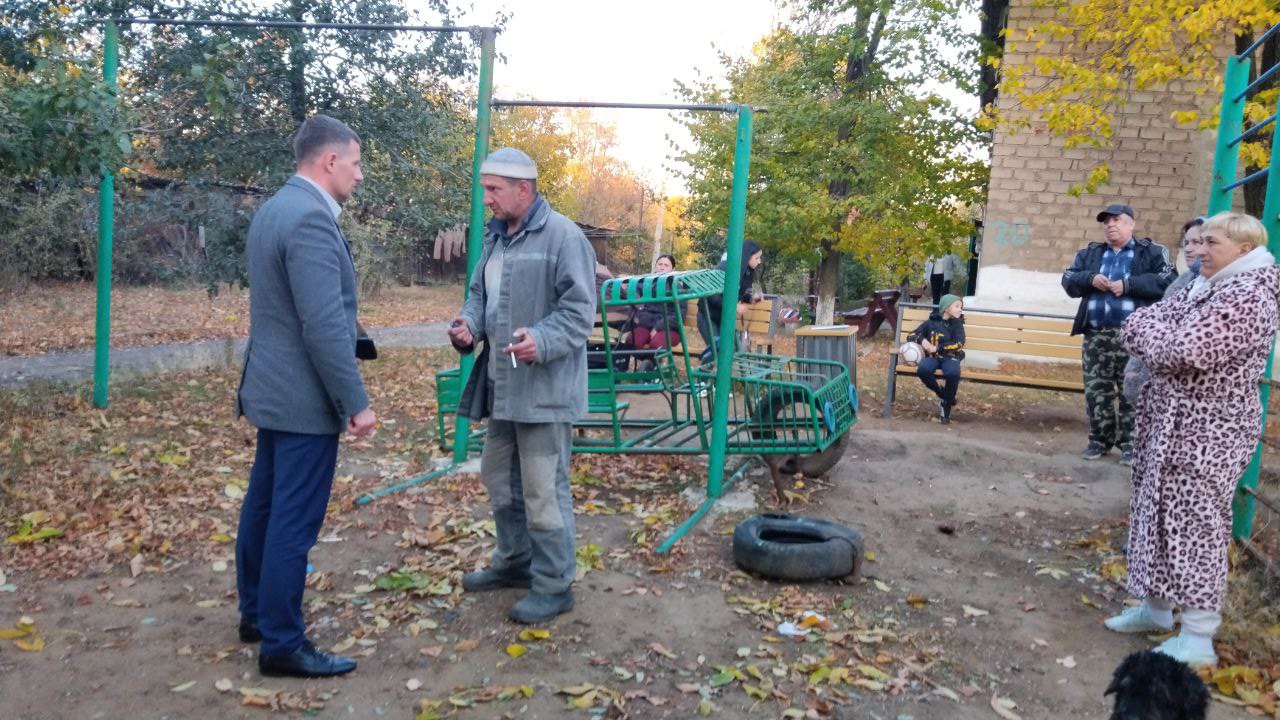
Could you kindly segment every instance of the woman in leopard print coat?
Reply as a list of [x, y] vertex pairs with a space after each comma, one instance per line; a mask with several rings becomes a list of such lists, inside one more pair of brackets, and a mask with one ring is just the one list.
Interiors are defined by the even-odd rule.
[[1217, 663], [1211, 640], [1220, 623], [1232, 519], [1231, 503], [1237, 482], [1253, 455], [1263, 429], [1259, 385], [1276, 331], [1280, 269], [1266, 249], [1266, 231], [1258, 220], [1242, 214], [1222, 213], [1204, 223], [1201, 276], [1168, 299], [1134, 312], [1122, 328], [1126, 348], [1152, 369], [1152, 378], [1139, 397], [1130, 507], [1129, 591], [1144, 602], [1107, 621], [1107, 627], [1118, 632], [1154, 632], [1173, 628], [1173, 607], [1182, 607], [1182, 631], [1156, 649], [1194, 666]]

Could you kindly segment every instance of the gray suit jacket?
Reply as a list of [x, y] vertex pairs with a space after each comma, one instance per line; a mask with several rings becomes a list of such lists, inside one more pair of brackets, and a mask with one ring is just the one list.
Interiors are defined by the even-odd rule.
[[353, 261], [346, 241], [320, 192], [305, 180], [294, 176], [256, 212], [247, 235], [246, 255], [250, 292], [250, 336], [236, 410], [258, 428], [309, 434], [340, 434], [351, 416], [370, 406], [353, 354], [356, 342], [357, 283]]

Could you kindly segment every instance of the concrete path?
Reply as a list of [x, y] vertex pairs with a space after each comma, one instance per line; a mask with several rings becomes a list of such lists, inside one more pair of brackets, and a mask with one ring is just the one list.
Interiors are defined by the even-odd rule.
[[[246, 338], [229, 338], [189, 343], [174, 343], [152, 346], [113, 349], [110, 355], [111, 376], [214, 367], [238, 363], [243, 355]], [[70, 383], [91, 380], [93, 372], [93, 352], [58, 352], [28, 357], [0, 358], [0, 388], [9, 389], [21, 387], [36, 381]], [[367, 331], [380, 348], [407, 347], [435, 347], [447, 345], [447, 322], [380, 329], [371, 328]]]

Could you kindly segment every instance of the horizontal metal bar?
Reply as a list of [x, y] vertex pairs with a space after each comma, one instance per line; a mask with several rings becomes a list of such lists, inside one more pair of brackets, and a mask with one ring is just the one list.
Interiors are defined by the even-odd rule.
[[1256, 80], [1251, 83], [1238, 95], [1234, 98], [1233, 102], [1238, 102], [1251, 92], [1269, 79], [1280, 70], [1280, 62], [1263, 72]]
[[1258, 171], [1222, 188], [1220, 192], [1228, 192], [1236, 188], [1244, 185], [1255, 180], [1266, 176], [1269, 172], [1269, 168], [1264, 168]]
[[1236, 57], [1241, 60], [1246, 59], [1257, 49], [1280, 30], [1280, 23], [1272, 27], [1256, 40], [1247, 48]]
[[1254, 125], [1237, 137], [1228, 143], [1228, 147], [1232, 147], [1238, 144], [1274, 122], [1278, 118], [1276, 113], [1264, 120]]
[[[491, 101], [491, 107], [552, 107], [585, 108], [642, 109], [700, 111], [710, 111], [730, 113], [736, 113], [742, 105], [738, 104], [691, 104], [669, 103], [631, 103], [576, 101], [502, 100], [496, 99]], [[763, 108], [752, 108], [758, 112]]]
[[[1074, 320], [1076, 316], [1058, 314], [990, 309], [986, 309], [975, 307], [965, 307], [964, 312], [980, 312], [980, 313], [1040, 318]], [[898, 303], [898, 307], [925, 309], [936, 309], [937, 306], [931, 303]]]
[[402, 31], [411, 32], [480, 33], [486, 31], [498, 32], [498, 28], [478, 26], [438, 26], [379, 24], [319, 23], [293, 21], [239, 20], [187, 20], [168, 18], [152, 18], [103, 18], [90, 21], [95, 24], [115, 23], [122, 26], [135, 24], [146, 25], [168, 25], [214, 27], [280, 28], [307, 29], [323, 29], [377, 31]]
[[402, 482], [375, 490], [356, 499], [356, 503], [362, 505], [368, 504], [379, 498], [437, 478], [453, 472], [457, 468], [456, 464], [451, 463], [449, 466], [416, 476]]

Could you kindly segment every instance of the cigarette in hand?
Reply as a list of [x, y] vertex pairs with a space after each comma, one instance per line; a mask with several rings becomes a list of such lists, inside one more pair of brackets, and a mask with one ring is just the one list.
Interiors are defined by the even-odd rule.
[[517, 360], [514, 355], [515, 354], [511, 354], [509, 355], [511, 362], [512, 368], [517, 368], [518, 366]]

